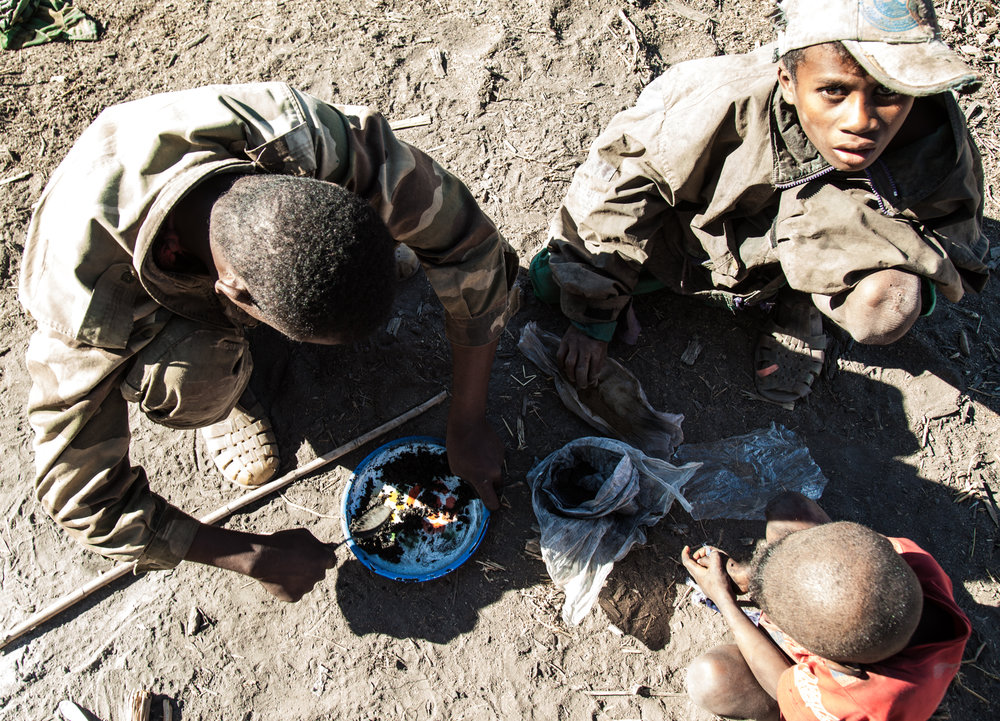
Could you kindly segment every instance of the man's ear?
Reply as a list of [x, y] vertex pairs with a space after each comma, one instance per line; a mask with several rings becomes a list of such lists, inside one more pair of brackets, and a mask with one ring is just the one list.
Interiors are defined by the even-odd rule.
[[224, 273], [215, 281], [214, 288], [216, 293], [225, 297], [238, 307], [244, 310], [256, 307], [255, 301], [249, 292], [245, 283], [241, 277], [233, 273]]
[[783, 61], [779, 61], [777, 70], [778, 80], [784, 101], [790, 105], [795, 105], [795, 82], [785, 66]]

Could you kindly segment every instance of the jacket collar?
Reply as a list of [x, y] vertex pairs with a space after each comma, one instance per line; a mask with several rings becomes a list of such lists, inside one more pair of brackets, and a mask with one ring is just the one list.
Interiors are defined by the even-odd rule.
[[160, 268], [155, 261], [154, 244], [158, 234], [169, 213], [198, 184], [222, 173], [241, 172], [253, 172], [253, 164], [244, 160], [228, 159], [194, 166], [172, 178], [158, 195], [149, 209], [146, 219], [139, 231], [133, 257], [133, 264], [142, 285], [148, 294], [159, 304], [173, 312], [197, 321], [223, 327], [232, 325], [214, 288], [214, 282], [206, 276], [170, 272]]
[[819, 173], [828, 172], [832, 168], [806, 136], [798, 120], [794, 107], [785, 102], [780, 92], [778, 83], [776, 82], [771, 92], [770, 105], [770, 121], [772, 153], [773, 158], [772, 183], [777, 187], [801, 183]]
[[[936, 103], [944, 110], [946, 119], [937, 129], [905, 147], [886, 151], [865, 173], [877, 192], [897, 210], [903, 210], [920, 201], [936, 189], [960, 162], [959, 151], [963, 144], [964, 125], [960, 109], [951, 93], [943, 93], [921, 100]], [[826, 161], [804, 133], [793, 107], [784, 101], [776, 82], [770, 100], [770, 123], [773, 163], [771, 184], [780, 189], [804, 183], [813, 178], [834, 172], [834, 168]]]

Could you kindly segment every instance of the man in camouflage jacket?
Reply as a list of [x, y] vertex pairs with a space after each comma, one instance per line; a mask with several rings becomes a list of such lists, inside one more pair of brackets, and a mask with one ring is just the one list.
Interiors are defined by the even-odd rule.
[[[367, 201], [394, 239], [414, 249], [446, 311], [446, 330], [453, 349], [453, 398], [449, 414], [447, 444], [453, 470], [475, 484], [488, 506], [497, 507], [494, 485], [499, 483], [503, 446], [485, 419], [486, 389], [497, 340], [517, 304], [512, 288], [517, 258], [461, 182], [416, 149], [396, 139], [382, 117], [366, 108], [333, 106], [281, 83], [207, 87], [158, 95], [109, 108], [85, 131], [48, 183], [28, 230], [19, 299], [39, 324], [26, 356], [32, 384], [28, 412], [35, 436], [36, 492], [46, 511], [79, 542], [106, 556], [135, 563], [138, 570], [171, 568], [182, 560], [195, 560], [251, 575], [281, 599], [297, 600], [334, 565], [331, 549], [301, 528], [269, 535], [246, 534], [205, 526], [150, 490], [145, 470], [130, 465], [127, 400], [135, 402], [154, 420], [175, 427], [194, 427], [227, 415], [247, 383], [251, 366], [237, 301], [223, 293], [214, 274], [167, 271], [158, 238], [183, 232], [189, 200], [224, 175], [269, 174], [328, 181]], [[179, 398], [179, 388], [153, 389], [150, 378], [164, 372], [147, 355], [198, 341], [206, 337], [189, 368], [198, 391]]]
[[[906, 332], [921, 310], [932, 308], [936, 292], [955, 302], [968, 290], [980, 290], [989, 275], [984, 260], [989, 245], [982, 231], [984, 170], [951, 88], [971, 82], [976, 76], [957, 59], [942, 82], [914, 88], [891, 77], [873, 78], [835, 39], [850, 43], [859, 22], [839, 21], [853, 11], [875, 12], [873, 4], [840, 0], [783, 0], [788, 22], [777, 43], [748, 54], [692, 60], [672, 67], [643, 90], [635, 106], [616, 115], [594, 143], [551, 224], [548, 244], [532, 263], [532, 279], [539, 297], [558, 304], [571, 324], [564, 337], [560, 359], [567, 376], [583, 387], [595, 383], [607, 346], [632, 295], [657, 288], [723, 299], [730, 307], [756, 303], [787, 285], [785, 296], [806, 300], [811, 328], [785, 334], [785, 359], [794, 359], [794, 337], [816, 343], [815, 355], [822, 359], [822, 314], [864, 343], [889, 344]], [[885, 277], [905, 285], [906, 316], [888, 332], [873, 332], [863, 323], [851, 323], [844, 310], [865, 295], [855, 290]], [[860, 44], [916, 55], [929, 49], [943, 54], [930, 0], [920, 0], [921, 20], [904, 14], [906, 32], [873, 32], [885, 41]], [[798, 80], [782, 58], [793, 49], [806, 54]], [[788, 392], [776, 388], [775, 397], [790, 400], [809, 391], [793, 377]], [[916, 60], [892, 72], [924, 80], [927, 74]], [[880, 115], [890, 105], [908, 109], [887, 129]], [[775, 368], [763, 363], [757, 369], [759, 391], [762, 376]], [[875, 291], [876, 304], [896, 295]]]

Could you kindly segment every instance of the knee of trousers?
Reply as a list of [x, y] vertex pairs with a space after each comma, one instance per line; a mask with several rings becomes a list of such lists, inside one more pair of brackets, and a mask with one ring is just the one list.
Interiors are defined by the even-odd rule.
[[152, 421], [171, 428], [186, 429], [202, 427], [226, 418], [247, 386], [253, 365], [247, 341], [239, 330], [219, 329], [175, 316], [164, 327], [136, 356], [132, 366], [122, 382], [121, 391], [126, 400], [136, 404]]

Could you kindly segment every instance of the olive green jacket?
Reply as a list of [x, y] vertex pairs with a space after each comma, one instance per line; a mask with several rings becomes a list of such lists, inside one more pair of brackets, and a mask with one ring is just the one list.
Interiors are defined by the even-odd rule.
[[615, 321], [644, 270], [677, 292], [749, 297], [782, 284], [809, 293], [833, 294], [846, 289], [877, 268], [899, 268], [931, 279], [946, 298], [957, 302], [967, 289], [980, 290], [987, 278], [987, 240], [982, 233], [983, 175], [980, 158], [953, 95], [944, 93], [926, 101], [940, 122], [935, 132], [908, 146], [886, 152], [866, 173], [848, 174], [833, 170], [804, 135], [793, 110], [780, 97], [772, 46], [748, 54], [707, 58], [678, 64], [645, 88], [634, 107], [619, 113], [594, 142], [550, 227], [550, 262], [564, 315], [581, 326]]
[[165, 310], [187, 318], [232, 330], [210, 279], [162, 272], [153, 260], [152, 245], [167, 214], [193, 186], [214, 174], [239, 171], [295, 175], [335, 182], [370, 202], [395, 239], [414, 248], [446, 312], [446, 335], [457, 345], [479, 346], [496, 339], [517, 305], [513, 287], [517, 258], [463, 184], [423, 153], [394, 137], [385, 119], [367, 108], [331, 105], [279, 82], [206, 87], [152, 96], [106, 109], [77, 141], [44, 190], [28, 230], [20, 282], [20, 301], [40, 325], [26, 355], [32, 382], [28, 417], [35, 433], [36, 492], [45, 509], [76, 539], [106, 556], [137, 562], [140, 569], [174, 566], [187, 552], [197, 526], [191, 518], [150, 491], [144, 469], [130, 466], [128, 408], [118, 388], [136, 351]]

